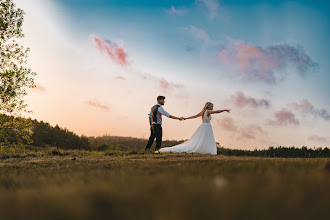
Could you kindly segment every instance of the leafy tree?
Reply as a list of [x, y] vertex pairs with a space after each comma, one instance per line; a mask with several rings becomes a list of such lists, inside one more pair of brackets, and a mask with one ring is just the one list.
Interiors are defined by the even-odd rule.
[[[22, 66], [27, 63], [26, 58], [30, 48], [24, 49], [17, 41], [18, 39], [24, 37], [22, 30], [22, 26], [25, 12], [21, 9], [16, 7], [12, 0], [0, 0], [0, 114], [3, 114], [19, 116], [22, 111], [28, 112], [27, 110], [27, 106], [24, 102], [23, 97], [27, 94], [26, 89], [35, 87], [33, 78], [36, 74], [29, 69]], [[19, 117], [12, 117], [11, 120], [4, 120], [6, 117], [0, 117], [0, 139], [6, 140], [4, 142], [10, 141], [10, 135], [13, 135], [13, 132], [20, 130], [19, 132], [25, 135], [18, 135], [22, 139], [30, 141], [32, 122], [29, 120], [25, 120]]]

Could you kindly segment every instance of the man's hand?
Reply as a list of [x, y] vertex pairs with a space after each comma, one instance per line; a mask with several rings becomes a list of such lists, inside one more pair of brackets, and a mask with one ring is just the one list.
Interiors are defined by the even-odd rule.
[[181, 121], [185, 119], [182, 117], [179, 118], [180, 122]]

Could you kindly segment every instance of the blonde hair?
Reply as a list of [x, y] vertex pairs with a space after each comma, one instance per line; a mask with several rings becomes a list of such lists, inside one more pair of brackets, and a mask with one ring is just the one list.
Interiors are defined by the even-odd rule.
[[213, 103], [209, 102], [207, 102], [204, 107], [202, 111], [202, 118], [204, 121], [204, 117], [205, 111], [210, 109], [211, 107], [212, 105], [213, 107]]

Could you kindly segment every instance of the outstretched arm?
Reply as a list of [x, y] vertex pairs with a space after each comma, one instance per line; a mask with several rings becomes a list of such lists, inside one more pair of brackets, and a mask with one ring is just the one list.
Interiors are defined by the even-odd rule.
[[197, 118], [201, 116], [202, 114], [202, 112], [199, 113], [193, 116], [185, 118], [183, 118], [184, 120], [189, 119]]
[[184, 119], [183, 117], [179, 117], [181, 118], [171, 115], [169, 115], [169, 118], [180, 120], [180, 121]]
[[219, 113], [226, 112], [230, 113], [231, 109], [227, 109], [223, 110], [207, 110], [207, 115], [209, 116], [211, 114], [215, 114]]

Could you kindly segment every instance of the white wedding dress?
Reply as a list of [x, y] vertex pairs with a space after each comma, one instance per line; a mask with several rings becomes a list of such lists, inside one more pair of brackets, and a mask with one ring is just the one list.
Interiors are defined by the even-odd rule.
[[212, 127], [210, 123], [211, 117], [211, 115], [207, 117], [207, 110], [206, 112], [205, 110], [203, 123], [201, 124], [195, 132], [190, 139], [181, 144], [170, 147], [161, 148], [158, 152], [171, 152], [182, 153], [180, 152], [192, 153], [211, 154], [216, 155], [217, 153], [217, 149], [215, 140]]

